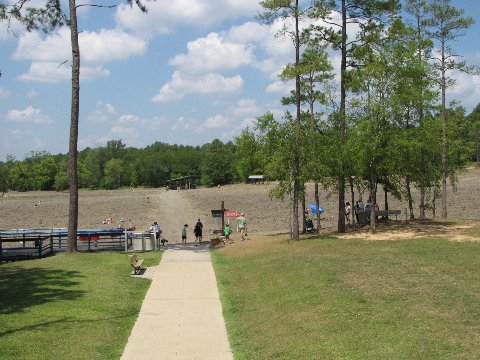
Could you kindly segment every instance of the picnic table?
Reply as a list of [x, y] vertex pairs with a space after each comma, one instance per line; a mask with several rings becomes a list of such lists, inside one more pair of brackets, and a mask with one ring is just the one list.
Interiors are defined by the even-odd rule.
[[[363, 225], [369, 223], [370, 219], [371, 210], [354, 209], [357, 216], [357, 221], [358, 223]], [[375, 215], [378, 217], [387, 218], [391, 215], [395, 215], [395, 219], [397, 220], [397, 216], [401, 214], [401, 210], [378, 210]]]

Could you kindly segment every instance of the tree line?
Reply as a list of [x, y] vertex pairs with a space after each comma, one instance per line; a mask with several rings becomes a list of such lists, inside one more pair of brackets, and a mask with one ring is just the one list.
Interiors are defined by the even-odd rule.
[[[200, 185], [213, 186], [247, 181], [249, 175], [262, 174], [268, 180], [280, 181], [272, 196], [285, 196], [285, 182], [290, 179], [289, 159], [292, 155], [288, 143], [292, 142], [291, 121], [275, 121], [273, 114], [269, 113], [258, 117], [255, 129], [246, 129], [232, 141], [225, 143], [217, 139], [201, 146], [174, 145], [158, 142], [143, 148], [127, 147], [122, 140], [109, 140], [105, 146], [84, 149], [78, 153], [78, 173], [80, 187], [90, 189], [116, 189], [124, 187], [159, 187], [167, 185], [170, 179], [191, 175], [198, 176]], [[413, 127], [387, 126], [379, 132], [374, 126], [361, 122], [362, 118], [352, 118], [348, 141], [349, 158], [352, 166], [349, 175], [349, 183], [363, 192], [367, 190], [365, 168], [371, 164], [370, 159], [375, 151], [383, 172], [377, 182], [399, 198], [408, 199], [408, 191], [402, 187], [406, 184], [405, 175], [410, 174], [410, 183], [415, 183], [413, 175], [418, 170], [419, 140], [428, 135]], [[9, 155], [0, 164], [0, 191], [63, 191], [68, 189], [68, 154], [53, 155], [45, 151], [32, 151], [21, 161]], [[322, 122], [303, 127], [302, 137], [302, 175], [305, 182], [317, 179], [324, 188], [333, 187], [336, 162], [335, 115]], [[480, 103], [468, 116], [460, 106], [450, 113], [451, 123], [449, 127], [451, 143], [450, 152], [452, 181], [456, 170], [468, 163], [477, 163], [480, 167]], [[439, 149], [440, 139], [439, 118], [433, 115], [426, 120], [430, 125], [427, 151], [430, 155], [429, 167], [435, 168], [438, 177], [440, 162]], [[382, 138], [377, 150], [370, 140], [378, 137]], [[309, 124], [309, 118], [305, 115], [302, 121]], [[431, 203], [424, 206], [431, 209]]]
[[[124, 187], [159, 187], [167, 185], [169, 180], [183, 176], [192, 175], [198, 176], [202, 185], [216, 185], [242, 181], [251, 174], [244, 174], [237, 166], [237, 147], [232, 141], [225, 143], [217, 139], [202, 146], [192, 146], [174, 145], [158, 142], [141, 149], [126, 146], [121, 140], [109, 140], [105, 146], [93, 148], [86, 148], [78, 153], [78, 179], [80, 188], [97, 189], [116, 189]], [[50, 190], [63, 191], [69, 189], [68, 172], [68, 154], [62, 154], [52, 155], [45, 151], [29, 153], [23, 160], [17, 160], [11, 155], [7, 156], [6, 161], [0, 162], [0, 191], [19, 191]]]

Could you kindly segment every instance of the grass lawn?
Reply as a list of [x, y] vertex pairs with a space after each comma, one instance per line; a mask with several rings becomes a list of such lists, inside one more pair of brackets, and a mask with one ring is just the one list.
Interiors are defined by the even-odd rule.
[[[130, 277], [131, 267], [125, 253], [104, 253], [79, 253], [71, 255], [61, 254], [43, 259], [14, 262], [0, 265], [0, 359], [119, 359], [140, 309], [151, 280]], [[144, 266], [158, 265], [162, 252], [140, 253], [139, 257], [145, 259]]]
[[230, 341], [236, 360], [248, 359], [480, 359], [480, 242], [456, 242], [438, 238], [392, 241], [367, 241], [359, 239], [342, 239], [322, 237], [287, 243], [287, 239], [273, 238], [235, 244], [213, 252], [213, 259]]

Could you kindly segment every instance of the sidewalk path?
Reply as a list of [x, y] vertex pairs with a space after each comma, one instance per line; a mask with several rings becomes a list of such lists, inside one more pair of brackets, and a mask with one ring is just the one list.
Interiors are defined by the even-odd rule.
[[169, 245], [153, 275], [153, 279], [142, 305], [140, 312], [122, 356], [122, 360], [154, 359], [158, 360], [179, 359], [191, 360], [195, 359], [232, 360], [233, 358], [228, 340], [217, 285], [207, 244], [197, 247], [190, 245], [175, 244]]

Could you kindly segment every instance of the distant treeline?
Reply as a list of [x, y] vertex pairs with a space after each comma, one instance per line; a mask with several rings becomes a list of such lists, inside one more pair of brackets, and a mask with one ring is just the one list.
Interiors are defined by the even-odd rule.
[[[289, 174], [294, 134], [291, 121], [276, 121], [270, 113], [258, 118], [255, 129], [246, 129], [232, 141], [225, 143], [217, 139], [201, 146], [173, 145], [157, 142], [142, 149], [128, 147], [120, 140], [112, 140], [102, 147], [84, 149], [78, 153], [78, 175], [80, 188], [101, 189], [115, 189], [123, 187], [160, 187], [168, 184], [168, 180], [184, 176], [198, 176], [201, 185], [215, 185], [246, 181], [249, 175], [260, 174], [271, 180], [280, 180], [279, 197], [285, 194], [285, 186], [291, 179]], [[376, 176], [375, 184], [381, 184], [399, 197], [403, 196], [410, 183], [419, 184], [419, 178], [428, 176], [428, 187], [437, 186], [440, 174], [440, 121], [432, 115], [429, 119], [432, 125], [422, 132], [419, 128], [411, 125], [402, 128], [397, 125], [390, 125], [370, 133], [364, 130], [361, 123], [352, 121], [346, 154], [350, 166], [345, 173], [351, 184], [363, 189], [371, 177], [371, 157], [375, 154], [375, 161], [381, 171]], [[10, 156], [4, 162], [0, 162], [0, 191], [68, 190], [68, 154], [52, 155], [46, 152], [31, 152], [23, 161]], [[321, 123], [318, 129], [312, 130], [306, 125], [301, 134], [302, 181], [318, 180], [325, 187], [335, 187], [335, 179], [339, 170], [337, 165], [340, 146], [334, 141], [337, 131], [334, 116]], [[463, 108], [449, 111], [449, 153], [448, 160], [449, 176], [454, 180], [456, 170], [470, 162], [480, 163], [480, 103], [467, 117]], [[372, 144], [376, 137], [381, 137], [382, 142]], [[424, 147], [418, 145], [425, 142]]]
[[[236, 145], [231, 142], [224, 143], [219, 140], [215, 140], [202, 146], [193, 146], [173, 145], [157, 142], [142, 149], [128, 147], [120, 140], [110, 140], [104, 147], [92, 148], [86, 148], [78, 153], [78, 170], [79, 184], [80, 188], [101, 189], [116, 189], [122, 187], [158, 187], [166, 185], [169, 179], [189, 175], [199, 176], [201, 184], [222, 184], [243, 180], [245, 175], [235, 169], [236, 161]], [[52, 155], [46, 152], [31, 152], [25, 159], [20, 161], [9, 155], [5, 162], [0, 162], [0, 191], [9, 191], [53, 190], [62, 191], [68, 189], [68, 154]]]

